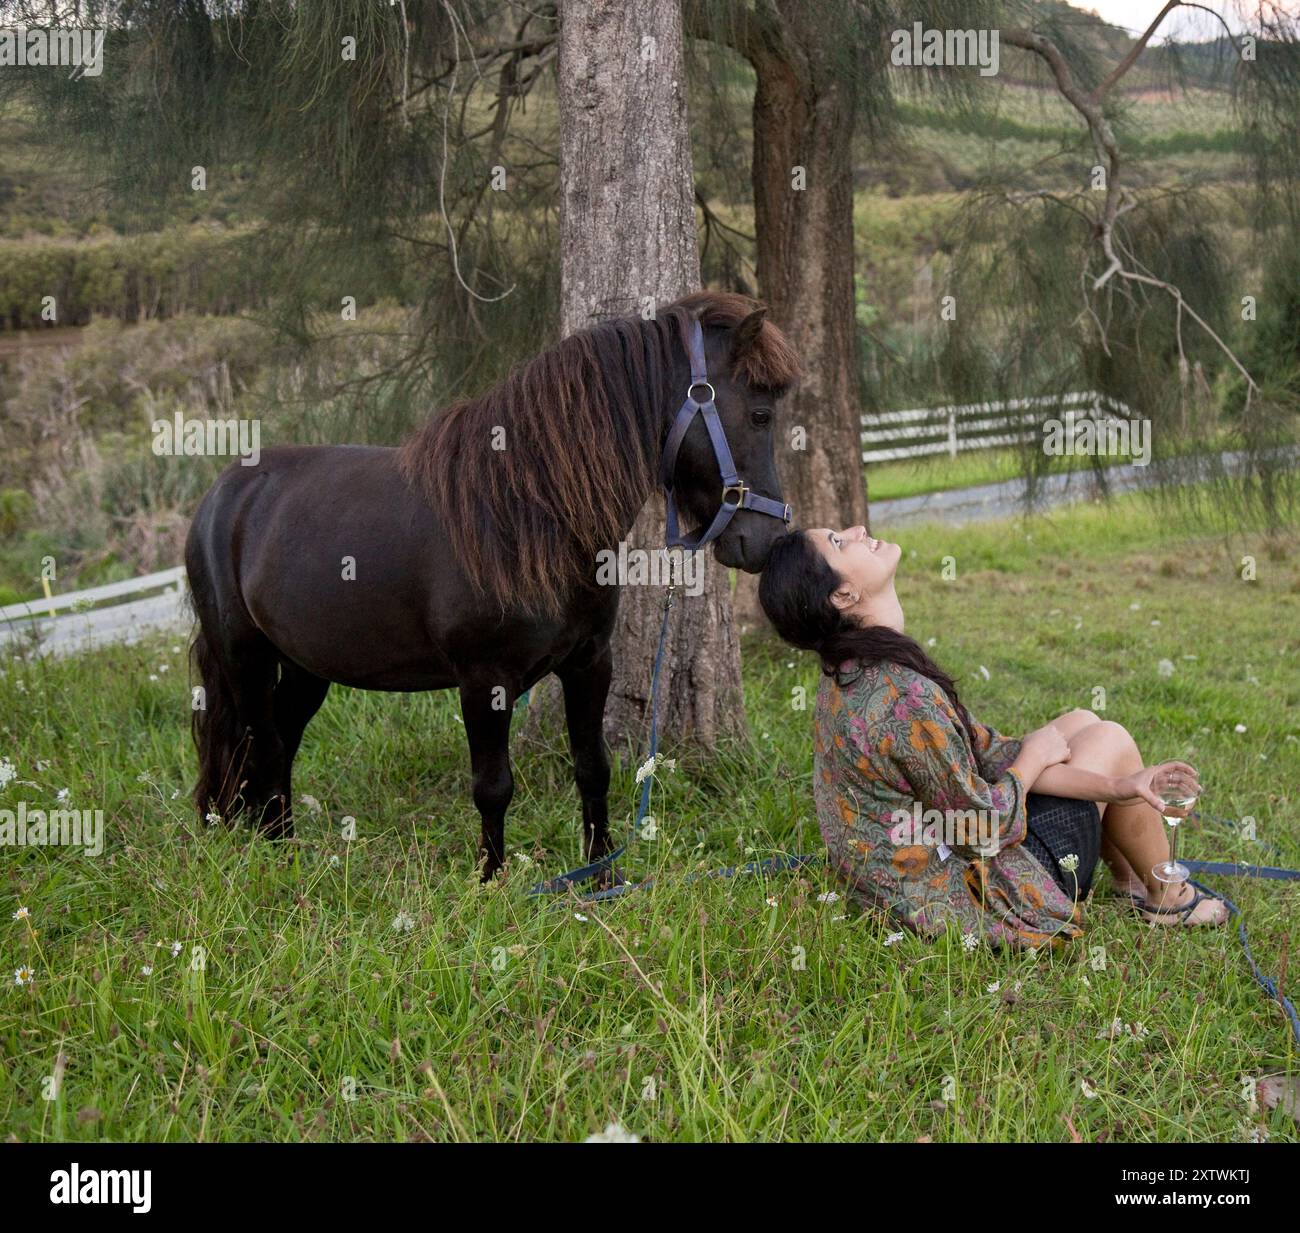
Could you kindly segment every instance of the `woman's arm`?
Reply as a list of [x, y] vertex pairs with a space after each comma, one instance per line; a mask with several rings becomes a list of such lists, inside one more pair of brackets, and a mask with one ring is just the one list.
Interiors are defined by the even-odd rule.
[[[1175, 767], [1191, 775], [1198, 788], [1197, 772], [1185, 762], [1172, 761], [1146, 768], [1125, 776], [1109, 776], [1071, 766], [1065, 762], [1057, 763], [1040, 772], [1030, 786], [1035, 791], [1072, 799], [1090, 800], [1103, 803], [1128, 803], [1144, 801], [1160, 812], [1166, 812], [1164, 804], [1151, 788], [1152, 780], [1162, 766]], [[1184, 816], [1186, 811], [1174, 811]]]
[[1041, 770], [1029, 785], [1033, 791], [1065, 798], [1110, 803], [1129, 797], [1119, 797], [1118, 780], [1114, 777], [1072, 766], [1067, 762], [1059, 762]]

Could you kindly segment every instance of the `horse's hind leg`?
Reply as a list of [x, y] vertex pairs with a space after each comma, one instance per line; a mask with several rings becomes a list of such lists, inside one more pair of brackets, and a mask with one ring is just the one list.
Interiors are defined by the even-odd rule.
[[483, 881], [487, 882], [504, 863], [504, 818], [513, 795], [514, 785], [509, 756], [509, 732], [514, 704], [519, 694], [518, 687], [462, 685], [460, 689], [462, 712], [471, 758], [473, 800], [481, 816], [482, 827], [479, 854]]
[[612, 675], [612, 658], [609, 645], [605, 644], [590, 661], [580, 666], [563, 666], [557, 671], [563, 687], [567, 723], [576, 784], [581, 801], [585, 852], [588, 861], [595, 861], [610, 851], [607, 798], [610, 779], [610, 764], [603, 733], [603, 717]]
[[329, 689], [329, 682], [288, 661], [281, 660], [280, 678], [275, 686], [272, 698], [273, 721], [281, 743], [280, 773], [273, 801], [279, 804], [279, 814], [264, 815], [262, 827], [267, 834], [277, 837], [288, 837], [293, 835], [291, 771], [306, 726], [320, 708]]
[[249, 630], [232, 637], [224, 649], [225, 671], [240, 737], [232, 767], [234, 812], [244, 811], [252, 823], [273, 839], [291, 834], [291, 820], [286, 827], [285, 803], [281, 788], [284, 772], [284, 743], [275, 724], [274, 706], [278, 661], [274, 648], [260, 631]]

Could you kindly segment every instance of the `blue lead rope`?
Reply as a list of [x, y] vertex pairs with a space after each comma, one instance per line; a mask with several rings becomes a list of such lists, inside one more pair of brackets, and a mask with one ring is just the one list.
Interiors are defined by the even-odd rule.
[[[1238, 934], [1248, 963], [1256, 981], [1271, 999], [1279, 1003], [1287, 1017], [1295, 1040], [1300, 1046], [1300, 1019], [1291, 1000], [1279, 990], [1275, 980], [1262, 972], [1255, 960], [1250, 947], [1243, 913], [1232, 900], [1191, 878], [1191, 884], [1202, 891], [1222, 899], [1232, 915], [1238, 919]], [[1300, 871], [1271, 866], [1254, 866], [1243, 863], [1186, 860], [1181, 862], [1192, 872], [1287, 881], [1300, 881]]]
[[[631, 836], [616, 848], [595, 861], [533, 886], [528, 892], [530, 896], [565, 893], [573, 886], [592, 880], [610, 868], [626, 850]], [[657, 720], [659, 681], [670, 614], [675, 602], [676, 587], [670, 585], [663, 603], [663, 614], [657, 649], [652, 672], [649, 755], [652, 765], [657, 756], [658, 737]], [[642, 781], [639, 803], [631, 834], [638, 834], [647, 813], [653, 773], [648, 773]], [[584, 897], [583, 902], [614, 896], [610, 893], [636, 889], [636, 884], [625, 884], [619, 879], [620, 884]]]
[[[1300, 1019], [1292, 1002], [1279, 990], [1275, 981], [1261, 971], [1254, 959], [1249, 943], [1243, 915], [1237, 905], [1225, 895], [1221, 895], [1192, 878], [1191, 884], [1201, 890], [1222, 899], [1232, 914], [1238, 918], [1238, 933], [1253, 976], [1269, 997], [1279, 1003], [1287, 1016], [1296, 1042], [1300, 1045]], [[1246, 867], [1215, 862], [1199, 862], [1189, 861], [1184, 863], [1191, 869], [1207, 872], [1221, 872], [1244, 876], [1259, 876], [1281, 878], [1285, 880], [1300, 880], [1300, 871], [1259, 867]], [[1258, 872], [1263, 869], [1267, 869], [1266, 873]]]

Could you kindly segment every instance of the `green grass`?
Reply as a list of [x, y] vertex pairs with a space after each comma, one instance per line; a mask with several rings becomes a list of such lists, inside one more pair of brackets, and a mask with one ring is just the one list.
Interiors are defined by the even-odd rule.
[[[105, 651], [71, 663], [6, 664], [0, 683], [0, 751], [19, 776], [0, 792], [0, 808], [48, 806], [65, 786], [75, 805], [105, 809], [108, 844], [99, 859], [56, 849], [7, 850], [0, 951], [6, 973], [30, 963], [35, 981], [0, 992], [0, 1130], [18, 1139], [579, 1139], [615, 1120], [645, 1139], [1235, 1140], [1262, 1126], [1276, 1142], [1299, 1137], [1284, 1113], [1247, 1112], [1240, 1076], [1298, 1069], [1286, 1019], [1252, 981], [1234, 930], [1155, 931], [1121, 910], [1100, 878], [1083, 944], [1060, 954], [965, 952], [957, 939], [886, 945], [889, 922], [818, 898], [835, 885], [820, 869], [800, 877], [683, 883], [678, 874], [821, 844], [811, 804], [810, 712], [792, 707], [793, 688], [817, 684], [812, 659], [759, 640], [746, 645], [745, 688], [752, 743], [705, 766], [687, 763], [655, 780], [658, 839], [636, 844], [630, 872], [659, 872], [655, 888], [600, 907], [546, 906], [524, 896], [530, 881], [576, 863], [577, 804], [559, 743], [516, 749], [516, 798], [507, 823], [510, 877], [483, 889], [471, 871], [477, 827], [454, 695], [390, 696], [334, 690], [308, 734], [294, 786], [320, 800], [319, 816], [300, 809], [298, 840], [281, 846], [197, 826], [185, 798], [192, 776], [184, 657], [173, 640]], [[1020, 523], [909, 532], [899, 584], [910, 628], [956, 676], [975, 714], [1014, 734], [1080, 705], [1128, 725], [1150, 759], [1186, 757], [1201, 770], [1206, 814], [1253, 818], [1274, 863], [1299, 863], [1300, 574], [1294, 536], [1213, 538], [1131, 498]], [[1224, 886], [1244, 909], [1259, 962], [1276, 975], [1295, 936], [1296, 886], [1234, 879]], [[1185, 856], [1261, 859], [1261, 847], [1210, 821], [1188, 825]], [[621, 828], [635, 803], [631, 763], [619, 766], [610, 800]], [[1145, 1037], [1096, 1038], [1116, 1019], [1144, 1026]], [[1240, 581], [1241, 555], [1256, 557], [1258, 582]], [[955, 556], [957, 579], [941, 582], [940, 562]], [[357, 838], [342, 838], [343, 816], [357, 818]]]

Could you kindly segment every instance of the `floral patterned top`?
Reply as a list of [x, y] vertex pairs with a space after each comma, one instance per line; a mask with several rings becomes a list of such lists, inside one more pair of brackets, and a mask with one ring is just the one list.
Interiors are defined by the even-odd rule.
[[[1082, 910], [1021, 843], [1027, 832], [1026, 785], [1011, 767], [1022, 745], [971, 719], [979, 748], [973, 751], [954, 707], [942, 689], [928, 677], [892, 662], [863, 667], [853, 660], [841, 666], [844, 687], [824, 675], [817, 696], [815, 714], [814, 796], [820, 828], [833, 864], [853, 900], [886, 909], [898, 923], [924, 936], [935, 936], [953, 922], [967, 938], [1031, 949], [1047, 945], [1054, 948], [1081, 935]], [[973, 828], [956, 836], [971, 841], [944, 846], [937, 826], [902, 824], [903, 818], [939, 821], [926, 811], [976, 811], [987, 829], [976, 835]]]

